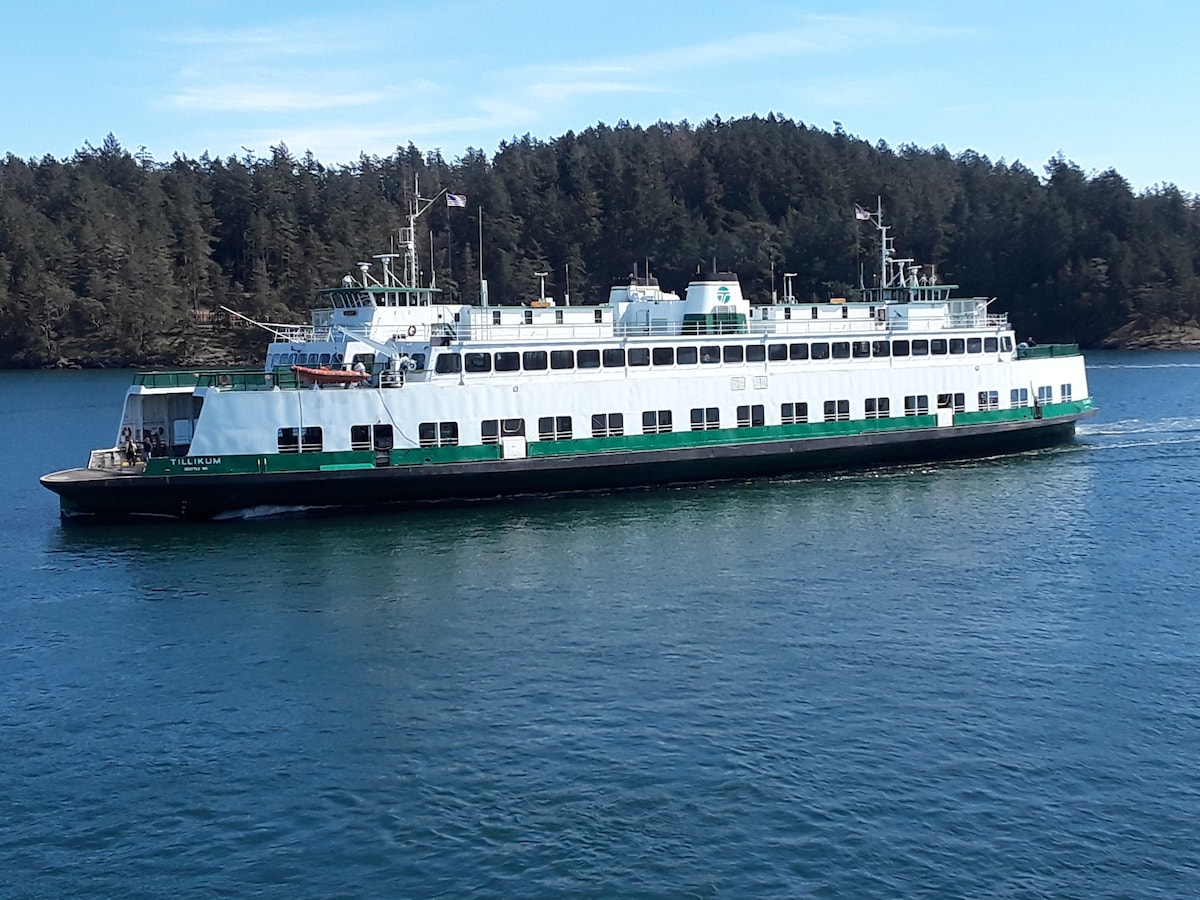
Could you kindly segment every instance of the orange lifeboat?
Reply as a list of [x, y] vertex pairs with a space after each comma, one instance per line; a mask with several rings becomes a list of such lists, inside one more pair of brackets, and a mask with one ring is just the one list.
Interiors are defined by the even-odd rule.
[[308, 384], [327, 385], [345, 385], [362, 383], [370, 377], [369, 373], [342, 369], [333, 369], [323, 366], [319, 368], [315, 368], [293, 365], [291, 369], [301, 380]]

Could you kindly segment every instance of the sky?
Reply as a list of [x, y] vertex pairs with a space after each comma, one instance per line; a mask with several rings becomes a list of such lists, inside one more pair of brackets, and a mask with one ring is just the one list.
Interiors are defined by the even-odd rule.
[[545, 141], [601, 123], [705, 122], [773, 113], [828, 132], [837, 128], [870, 142], [976, 152], [995, 162], [1021, 163], [1038, 174], [1059, 153], [1091, 176], [1114, 168], [1139, 192], [1171, 183], [1191, 195], [1200, 191], [1200, 64], [1195, 60], [1200, 8], [1196, 0], [1063, 2], [1048, 0], [858, 2], [827, 0], [642, 0], [490, 0], [345, 0], [341, 2], [228, 0], [16, 0], [2, 12], [0, 154], [65, 159], [112, 134], [126, 148], [166, 162], [175, 157], [268, 157], [282, 143], [297, 157], [308, 151], [326, 167], [353, 163], [362, 155], [386, 157], [411, 143], [454, 162], [472, 148], [493, 155], [502, 142], [528, 135]]

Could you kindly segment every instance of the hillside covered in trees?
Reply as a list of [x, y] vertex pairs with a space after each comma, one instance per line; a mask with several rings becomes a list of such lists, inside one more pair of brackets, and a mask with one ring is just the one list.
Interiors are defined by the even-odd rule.
[[112, 137], [65, 160], [5, 158], [0, 164], [0, 367], [201, 363], [214, 350], [248, 356], [265, 336], [242, 329], [212, 329], [213, 313], [225, 305], [259, 321], [306, 322], [314, 289], [335, 283], [365, 257], [390, 250], [418, 176], [424, 197], [445, 189], [470, 198], [466, 210], [434, 205], [421, 233], [423, 267], [452, 298], [478, 302], [482, 208], [482, 265], [492, 303], [521, 303], [537, 296], [540, 272], [547, 272], [547, 291], [583, 304], [604, 301], [608, 287], [647, 261], [666, 288], [682, 291], [690, 274], [715, 262], [739, 273], [745, 293], [756, 302], [768, 302], [784, 271], [798, 273], [793, 286], [800, 301], [852, 295], [862, 266], [869, 283], [877, 253], [874, 230], [854, 217], [855, 204], [882, 204], [902, 255], [938, 264], [940, 278], [973, 295], [995, 296], [1021, 333], [1097, 346], [1119, 334], [1155, 332], [1200, 322], [1200, 202], [1169, 185], [1136, 195], [1115, 170], [1091, 176], [1059, 156], [1040, 174], [969, 152], [953, 156], [941, 148], [889, 147], [769, 115], [733, 121], [591, 128], [546, 142], [527, 137], [503, 144], [492, 158], [474, 149], [452, 163], [414, 147], [332, 168], [280, 146], [267, 158], [176, 158], [167, 164], [128, 152]]

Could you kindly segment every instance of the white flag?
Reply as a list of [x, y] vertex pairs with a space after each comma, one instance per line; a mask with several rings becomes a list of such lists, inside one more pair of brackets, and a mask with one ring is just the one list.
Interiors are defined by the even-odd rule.
[[855, 216], [856, 220], [870, 220], [871, 214], [862, 208], [860, 205], [856, 204], [855, 209]]
[[446, 198], [447, 207], [456, 208], [465, 208], [467, 204], [467, 199], [466, 195], [447, 193]]

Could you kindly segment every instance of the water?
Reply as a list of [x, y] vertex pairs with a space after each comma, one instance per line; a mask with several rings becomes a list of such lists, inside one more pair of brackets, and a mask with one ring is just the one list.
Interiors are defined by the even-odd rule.
[[60, 526], [54, 497], [35, 483], [40, 472], [78, 464], [111, 433], [127, 373], [9, 373], [0, 384], [0, 495], [8, 512], [0, 527], [0, 895], [11, 897], [425, 897], [448, 896], [1182, 897], [1200, 893], [1195, 824], [1200, 814], [1200, 617], [1194, 558], [1200, 532], [1200, 355], [1094, 355], [1089, 376], [1102, 410], [1071, 447], [1016, 458], [751, 484], [383, 514], [106, 528]]

